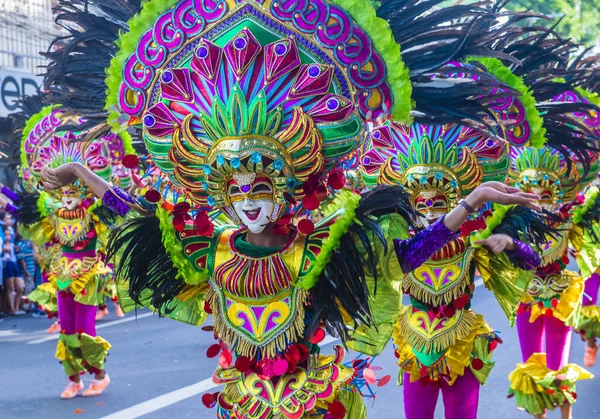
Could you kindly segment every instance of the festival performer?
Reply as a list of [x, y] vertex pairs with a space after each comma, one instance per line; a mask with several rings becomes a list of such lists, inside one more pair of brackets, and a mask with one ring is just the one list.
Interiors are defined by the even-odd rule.
[[[513, 319], [522, 294], [541, 258], [527, 243], [541, 245], [548, 230], [537, 213], [520, 207], [495, 207], [491, 214], [474, 214], [479, 208], [465, 206], [464, 197], [485, 181], [505, 181], [508, 167], [508, 155], [504, 141], [492, 139], [472, 128], [455, 125], [417, 125], [405, 126], [387, 120], [375, 125], [365, 146], [361, 160], [364, 180], [371, 188], [378, 184], [402, 186], [409, 194], [412, 206], [426, 219], [425, 224], [434, 223], [455, 208], [464, 207], [474, 218], [463, 225], [461, 233], [444, 246], [421, 266], [406, 275], [402, 281], [402, 291], [410, 297], [411, 305], [404, 308], [397, 323], [394, 337], [400, 369], [399, 382], [403, 384], [405, 414], [407, 418], [433, 418], [439, 393], [442, 392], [446, 418], [477, 418], [479, 386], [484, 384], [493, 366], [492, 353], [501, 340], [500, 333], [489, 326], [482, 316], [471, 309], [476, 267], [508, 317]], [[525, 143], [531, 139], [531, 132], [522, 139]], [[527, 120], [523, 119], [522, 125], [529, 127]]]
[[578, 249], [577, 260], [581, 276], [586, 279], [585, 283], [581, 314], [576, 330], [587, 343], [584, 358], [584, 366], [589, 368], [595, 365], [597, 361], [598, 346], [596, 340], [600, 335], [600, 308], [597, 304], [598, 293], [600, 286], [600, 270], [596, 267], [600, 266], [599, 260], [600, 256], [600, 230], [598, 224], [600, 220], [600, 191], [596, 185], [591, 185], [578, 199], [572, 215], [574, 224], [582, 224], [586, 226], [582, 231], [581, 239], [578, 243]]
[[[95, 396], [101, 394], [111, 382], [104, 368], [104, 362], [111, 345], [95, 333], [95, 315], [108, 270], [98, 250], [98, 238], [108, 229], [99, 216], [101, 208], [100, 202], [95, 202], [86, 185], [76, 182], [58, 190], [36, 195], [24, 195], [20, 201], [19, 219], [23, 229], [45, 234], [48, 243], [54, 239], [61, 244], [61, 253], [50, 264], [50, 279], [57, 287], [57, 301], [61, 332], [55, 356], [61, 361], [70, 383], [61, 394], [62, 399], [74, 398], [83, 391], [83, 396]], [[67, 162], [77, 162], [110, 180], [111, 162], [107, 138], [103, 138], [87, 142], [79, 141], [83, 134], [63, 130], [68, 126], [72, 127], [82, 123], [79, 117], [66, 115], [56, 108], [46, 107], [38, 114], [33, 116], [23, 132], [22, 155], [22, 165], [29, 170], [38, 188], [43, 184], [42, 168], [55, 167]], [[81, 377], [87, 371], [95, 376], [88, 388], [84, 392]], [[128, 140], [127, 135], [122, 135], [123, 142]], [[52, 200], [47, 199], [47, 195], [52, 195]], [[60, 202], [60, 207], [52, 204]]]
[[[337, 211], [317, 226], [303, 214], [318, 207], [330, 189], [343, 187], [341, 172], [330, 169], [342, 158], [356, 149], [364, 134], [364, 120], [368, 113], [381, 114], [383, 102], [394, 113], [394, 102], [403, 100], [393, 76], [386, 80], [386, 59], [380, 55], [365, 31], [342, 7], [316, 0], [309, 3], [322, 13], [317, 19], [303, 20], [283, 2], [274, 2], [267, 8], [257, 1], [240, 1], [235, 4], [177, 3], [168, 8], [151, 1], [129, 27], [138, 28], [152, 21], [143, 31], [124, 34], [122, 50], [109, 70], [112, 93], [107, 102], [123, 112], [110, 121], [140, 126], [153, 161], [169, 183], [164, 194], [149, 190], [144, 197], [160, 205], [149, 213], [140, 203], [97, 177], [81, 165], [72, 163], [44, 170], [45, 187], [57, 188], [78, 178], [93, 188], [106, 204], [123, 216], [132, 208], [146, 215], [129, 221], [114, 233], [108, 252], [122, 251], [117, 273], [129, 281], [129, 293], [134, 303], [149, 306], [163, 315], [198, 325], [212, 312], [218, 343], [209, 349], [209, 356], [221, 355], [214, 380], [226, 386], [220, 394], [203, 396], [206, 405], [218, 405], [218, 417], [366, 417], [359, 393], [351, 391], [354, 371], [342, 364], [343, 349], [338, 347], [334, 356], [320, 355], [318, 345], [324, 328], [347, 342], [351, 336], [371, 352], [381, 350], [388, 340], [399, 312], [398, 284], [402, 271], [409, 272], [451, 238], [469, 212], [460, 206], [410, 240], [407, 235], [414, 213], [401, 188], [379, 188], [362, 198], [354, 193], [340, 193]], [[530, 205], [532, 197], [498, 183], [484, 183], [466, 197], [466, 205], [477, 207], [487, 200]], [[173, 38], [160, 60], [148, 61], [134, 53], [134, 49], [153, 48], [150, 34], [168, 34], [159, 27], [180, 27], [191, 15], [204, 17]], [[348, 34], [337, 38], [319, 36], [335, 15]], [[208, 214], [215, 208], [228, 215], [231, 225], [214, 224]], [[159, 77], [140, 80], [135, 69], [143, 68]], [[363, 2], [352, 17], [365, 23]], [[362, 48], [344, 51], [353, 39], [361, 39]], [[259, 397], [252, 390], [256, 385], [266, 389]]]

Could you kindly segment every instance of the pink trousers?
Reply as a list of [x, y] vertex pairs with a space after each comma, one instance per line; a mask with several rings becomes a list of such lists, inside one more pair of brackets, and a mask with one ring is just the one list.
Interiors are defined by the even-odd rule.
[[529, 322], [531, 311], [525, 311], [517, 316], [517, 328], [520, 344], [523, 363], [534, 353], [539, 352], [544, 352], [543, 345], [543, 335], [545, 331], [547, 367], [552, 370], [559, 370], [568, 363], [572, 333], [572, 328], [566, 325], [560, 320], [554, 317], [539, 316], [533, 323]]
[[592, 305], [596, 305], [597, 303], [598, 292], [600, 287], [600, 276], [598, 273], [594, 273], [590, 278], [585, 281], [585, 286], [584, 290], [583, 303], [584, 306]]
[[74, 300], [74, 295], [65, 291], [59, 291], [57, 294], [57, 302], [61, 328], [63, 333], [67, 335], [71, 335], [79, 333], [85, 333], [93, 337], [96, 337], [95, 320], [97, 306], [90, 306], [79, 303]]
[[446, 419], [476, 419], [478, 404], [480, 384], [469, 368], [466, 368], [464, 375], [457, 378], [452, 386], [444, 385], [440, 388], [431, 384], [424, 385], [419, 381], [411, 383], [409, 374], [405, 373], [403, 386], [404, 406], [405, 415], [406, 419], [433, 419], [440, 390], [442, 394]]

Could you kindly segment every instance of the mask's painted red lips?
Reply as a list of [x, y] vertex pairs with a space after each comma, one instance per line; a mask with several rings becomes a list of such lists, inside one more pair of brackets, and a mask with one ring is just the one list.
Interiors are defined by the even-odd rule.
[[252, 210], [243, 210], [247, 217], [250, 221], [256, 221], [258, 218], [260, 214], [261, 210], [259, 207], [258, 209]]

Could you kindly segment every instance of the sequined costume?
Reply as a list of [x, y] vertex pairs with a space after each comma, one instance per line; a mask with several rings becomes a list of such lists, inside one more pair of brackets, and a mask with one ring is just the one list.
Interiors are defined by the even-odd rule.
[[[400, 369], [399, 382], [404, 382], [405, 416], [433, 417], [440, 386], [444, 389], [444, 400], [448, 398], [455, 383], [465, 398], [460, 406], [467, 418], [476, 414], [478, 385], [484, 383], [493, 366], [492, 352], [501, 341], [500, 334], [489, 326], [481, 315], [472, 311], [470, 301], [474, 293], [475, 267], [481, 273], [486, 287], [492, 291], [508, 317], [512, 318], [525, 287], [540, 260], [533, 250], [518, 239], [534, 242], [536, 225], [544, 225], [532, 211], [516, 208], [497, 208], [488, 218], [488, 227], [483, 216], [466, 223], [462, 233], [454, 235], [451, 242], [445, 245], [420, 267], [405, 276], [402, 281], [402, 291], [410, 296], [411, 304], [404, 309], [397, 323], [394, 337]], [[378, 184], [401, 185], [409, 192], [413, 206], [431, 222], [441, 217], [457, 205], [459, 200], [485, 180], [504, 180], [508, 167], [508, 158], [504, 143], [489, 138], [472, 128], [459, 126], [403, 125], [388, 121], [374, 127], [364, 148], [361, 160], [365, 182], [372, 186]], [[514, 240], [517, 250], [496, 255], [487, 249], [472, 245], [474, 241], [482, 239], [495, 232], [507, 232]], [[530, 228], [506, 229], [507, 225], [522, 217], [529, 221]], [[446, 411], [456, 410], [451, 417], [458, 415], [459, 405], [446, 405]], [[419, 409], [413, 404], [419, 399]]]
[[[597, 241], [597, 221], [586, 219], [585, 214], [594, 205], [594, 201], [577, 200], [576, 196], [597, 172], [597, 153], [589, 151], [566, 152], [562, 149], [550, 146], [536, 150], [527, 148], [511, 151], [512, 166], [510, 182], [524, 189], [536, 192], [541, 196], [541, 204], [555, 213], [555, 219], [551, 222], [557, 231], [548, 237], [547, 243], [540, 253], [542, 263], [530, 283], [520, 305], [517, 320], [523, 362], [508, 376], [511, 383], [509, 392], [514, 395], [518, 406], [534, 415], [567, 403], [572, 404], [576, 401], [575, 385], [577, 380], [591, 378], [591, 374], [577, 365], [569, 362], [569, 356], [572, 328], [580, 325], [585, 280], [598, 268], [600, 261], [596, 255]], [[577, 260], [583, 276], [566, 268], [569, 262], [568, 248], [571, 244], [578, 252]], [[587, 119], [590, 111], [583, 110], [569, 115], [573, 119]], [[546, 347], [544, 352], [541, 337], [546, 334]], [[580, 125], [582, 130], [586, 128], [586, 123]], [[553, 100], [563, 100], [560, 95]], [[580, 135], [582, 144], [585, 137]]]
[[48, 303], [53, 304], [50, 295], [55, 288], [57, 309], [60, 320], [61, 332], [55, 355], [61, 362], [68, 377], [72, 380], [82, 372], [98, 373], [104, 370], [105, 357], [111, 345], [95, 333], [95, 316], [109, 270], [103, 262], [103, 257], [99, 252], [98, 237], [107, 234], [107, 227], [100, 217], [101, 206], [88, 193], [85, 186], [78, 183], [56, 191], [42, 192], [42, 169], [46, 166], [53, 167], [69, 162], [79, 162], [99, 174], [111, 178], [111, 156], [108, 145], [113, 141], [128, 142], [128, 136], [112, 134], [89, 142], [79, 142], [83, 133], [64, 130], [64, 126], [76, 126], [82, 123], [81, 118], [64, 114], [59, 108], [47, 107], [31, 118], [22, 134], [21, 173], [31, 177], [32, 190], [22, 196], [18, 213], [21, 230], [41, 246], [47, 245], [48, 257], [45, 264], [49, 279], [36, 290], [42, 299], [45, 290]]

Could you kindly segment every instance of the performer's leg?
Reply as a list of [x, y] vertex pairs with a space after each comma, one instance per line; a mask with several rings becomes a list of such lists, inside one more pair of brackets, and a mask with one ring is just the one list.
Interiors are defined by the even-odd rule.
[[568, 362], [572, 333], [572, 329], [570, 326], [566, 326], [562, 321], [554, 317], [549, 317], [545, 319], [546, 346], [547, 360], [547, 365], [550, 370], [558, 370], [565, 366]]
[[[585, 281], [585, 286], [583, 300], [583, 306], [597, 305], [598, 292], [600, 287], [600, 274], [596, 271], [592, 276]], [[587, 346], [584, 358], [584, 365], [587, 367], [591, 367], [595, 365], [597, 361], [598, 346], [595, 337], [591, 337], [587, 339]]]
[[543, 321], [544, 321], [543, 317], [539, 317], [532, 323], [530, 323], [530, 311], [525, 311], [522, 313], [517, 315], [517, 327], [522, 357], [522, 361], [526, 362], [533, 353], [542, 352]]
[[404, 408], [406, 419], [433, 419], [439, 393], [439, 388], [435, 382], [435, 384], [429, 383], [425, 385], [420, 381], [410, 383], [410, 375], [405, 372], [403, 386]]
[[[572, 333], [572, 328], [566, 325], [561, 321], [553, 317], [547, 319], [545, 324], [546, 342], [547, 364], [548, 368], [552, 370], [559, 370], [568, 363]], [[568, 402], [560, 407], [562, 419], [571, 419], [572, 415], [572, 405]]]
[[65, 371], [71, 382], [61, 394], [61, 398], [66, 399], [70, 399], [76, 397], [83, 389], [83, 384], [81, 383], [80, 372], [84, 369], [79, 358], [80, 350], [75, 346], [77, 337], [76, 320], [76, 311], [74, 297], [72, 294], [66, 291], [59, 291], [57, 294], [57, 304], [59, 313], [61, 320], [61, 332], [56, 352], [56, 356], [61, 362]]
[[584, 294], [583, 299], [583, 306], [592, 305], [596, 305], [597, 303], [598, 292], [600, 288], [600, 273], [596, 272], [589, 277], [585, 282]]
[[110, 345], [96, 334], [95, 322], [97, 307], [83, 304], [75, 302], [77, 311], [76, 324], [77, 330], [80, 335], [81, 349], [82, 356], [87, 369], [95, 375], [95, 380], [92, 381], [89, 388], [84, 391], [83, 396], [95, 396], [101, 394], [109, 384], [110, 380], [104, 369], [104, 362]]
[[442, 389], [442, 394], [445, 412], [445, 419], [477, 419], [477, 413], [480, 384], [469, 368], [465, 368], [465, 372], [463, 376], [457, 378], [452, 386], [444, 386]]

